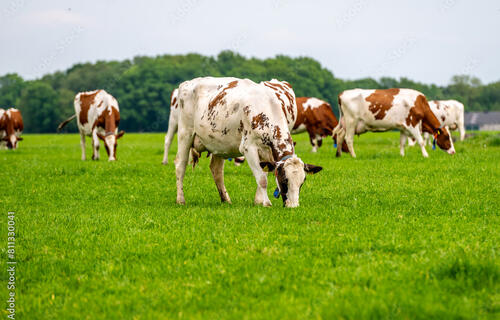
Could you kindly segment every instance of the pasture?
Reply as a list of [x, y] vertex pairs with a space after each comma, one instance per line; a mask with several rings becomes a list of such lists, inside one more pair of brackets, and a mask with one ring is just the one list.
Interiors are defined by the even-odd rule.
[[[161, 166], [164, 134], [126, 134], [118, 143], [117, 162], [109, 163], [103, 145], [100, 161], [80, 161], [79, 135], [25, 135], [18, 151], [0, 150], [1, 178], [0, 203], [4, 242], [8, 209], [16, 212], [17, 317], [28, 319], [149, 319], [172, 318], [218, 319], [391, 318], [500, 318], [500, 137], [497, 133], [481, 134], [455, 145], [457, 153], [454, 157], [428, 147], [430, 157], [424, 160], [418, 147], [408, 148], [406, 158], [399, 157], [399, 133], [364, 134], [355, 138], [356, 160], [345, 154], [339, 159], [335, 158], [330, 139], [313, 155], [306, 135], [294, 136], [298, 155], [306, 162], [323, 166], [323, 171], [307, 178], [301, 192], [299, 209], [284, 209], [281, 200], [272, 198], [275, 182], [271, 178], [268, 191], [273, 203], [272, 209], [253, 206], [256, 183], [247, 165], [237, 167], [226, 161], [225, 180], [233, 205], [221, 204], [205, 156], [194, 171], [188, 169], [185, 180], [186, 207], [175, 205], [174, 143], [167, 166]], [[90, 139], [87, 139], [87, 159], [91, 157]], [[3, 270], [0, 275], [4, 284], [8, 276]], [[6, 286], [2, 285], [2, 296], [6, 298]]]

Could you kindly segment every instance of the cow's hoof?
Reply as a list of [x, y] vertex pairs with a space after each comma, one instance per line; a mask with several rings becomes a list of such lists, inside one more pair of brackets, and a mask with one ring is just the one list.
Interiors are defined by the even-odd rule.
[[271, 207], [272, 205], [272, 204], [268, 199], [266, 202], [265, 200], [262, 204], [262, 206], [267, 207]]
[[162, 165], [167, 165], [168, 163], [168, 161], [162, 161]]

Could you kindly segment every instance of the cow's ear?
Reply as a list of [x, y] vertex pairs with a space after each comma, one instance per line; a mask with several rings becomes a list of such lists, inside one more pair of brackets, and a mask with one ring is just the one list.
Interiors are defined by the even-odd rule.
[[116, 139], [118, 139], [122, 137], [124, 135], [125, 131], [121, 130], [116, 136]]
[[105, 141], [105, 138], [102, 134], [98, 133], [97, 134], [98, 138], [104, 141]]
[[23, 140], [23, 138], [21, 137], [17, 137], [18, 142], [19, 141]]
[[310, 164], [305, 164], [304, 167], [304, 171], [309, 174], [314, 174], [320, 172], [323, 168], [321, 166], [317, 166]]
[[9, 141], [9, 137], [7, 136], [6, 136], [1, 139], [4, 141]]
[[260, 162], [260, 165], [263, 170], [267, 172], [273, 171], [275, 168], [275, 163], [271, 162]]

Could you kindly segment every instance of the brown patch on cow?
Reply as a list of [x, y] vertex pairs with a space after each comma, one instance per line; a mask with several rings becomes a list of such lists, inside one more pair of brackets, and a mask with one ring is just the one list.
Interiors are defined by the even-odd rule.
[[[289, 87], [289, 89], [285, 88], [280, 84], [267, 81], [266, 82], [265, 80], [264, 85], [271, 89], [275, 91], [275, 94], [281, 103], [282, 107], [282, 109], [285, 115], [288, 113], [292, 118], [294, 121], [296, 117], [296, 116], [293, 109], [293, 105], [295, 102], [295, 100], [288, 90], [291, 89], [291, 86], [285, 82], [281, 82]], [[288, 101], [287, 105], [281, 97], [281, 94], [285, 95]]]
[[436, 108], [439, 110], [440, 109], [440, 105], [439, 101], [435, 100], [432, 101], [436, 104]]
[[446, 118], [443, 114], [441, 117], [442, 122], [445, 122]]
[[80, 113], [78, 117], [78, 121], [83, 125], [87, 123], [88, 121], [88, 112], [90, 108], [90, 107], [94, 102], [96, 95], [102, 90], [98, 90], [93, 93], [80, 93], [79, 97], [80, 103], [80, 109], [81, 107]]
[[243, 130], [244, 125], [243, 124], [242, 120], [240, 120], [240, 124], [238, 128], [238, 133], [241, 133]]
[[238, 82], [238, 80], [231, 81], [233, 82], [228, 83], [226, 87], [215, 96], [209, 103], [208, 109], [210, 114], [215, 106], [219, 104], [225, 104], [225, 102], [224, 98], [227, 94], [227, 90], [231, 89], [237, 86]]
[[7, 111], [10, 111], [10, 118], [14, 132], [17, 131], [23, 131], [24, 127], [22, 116], [19, 110], [10, 109]]
[[228, 134], [230, 130], [227, 128], [225, 128], [221, 131], [222, 135], [227, 135]]
[[171, 94], [171, 95], [170, 99], [171, 103], [170, 107], [176, 109], [178, 105], [176, 104], [177, 100], [177, 97], [174, 97], [174, 93], [176, 89], [174, 89]]
[[300, 98], [296, 98], [297, 112], [297, 114], [296, 121], [295, 121], [293, 129], [296, 129], [302, 124], [306, 125], [305, 124], [306, 119], [305, 118], [304, 109], [303, 104], [310, 98], [308, 97], [298, 97]]
[[250, 106], [245, 106], [243, 109], [243, 110], [246, 116], [247, 114], [247, 117], [250, 113]]
[[281, 139], [281, 130], [279, 126], [275, 126], [274, 128], [274, 132], [273, 137], [274, 139], [279, 140]]
[[258, 128], [262, 130], [263, 129], [266, 127], [269, 127], [269, 119], [263, 112], [260, 113], [252, 118], [252, 129], [254, 129]]
[[421, 109], [420, 109], [415, 106], [414, 106], [410, 108], [408, 115], [406, 119], [406, 124], [409, 126], [416, 127], [423, 117], [423, 113]]
[[286, 81], [282, 81], [282, 83], [290, 89], [292, 89], [292, 86]]
[[369, 109], [377, 120], [381, 120], [385, 118], [387, 111], [392, 108], [392, 104], [395, 96], [399, 93], [400, 89], [396, 88], [391, 88], [393, 89], [377, 90], [365, 99], [366, 101], [370, 102]]

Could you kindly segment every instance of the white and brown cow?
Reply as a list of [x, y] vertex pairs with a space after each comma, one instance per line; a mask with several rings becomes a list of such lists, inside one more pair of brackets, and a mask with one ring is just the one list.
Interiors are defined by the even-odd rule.
[[3, 146], [4, 145], [9, 149], [16, 149], [18, 146], [18, 141], [23, 140], [21, 136], [23, 129], [24, 129], [22, 116], [19, 110], [14, 108], [9, 108], [8, 110], [0, 109], [0, 140]]
[[96, 90], [94, 91], [77, 93], [74, 101], [75, 115], [69, 118], [59, 125], [58, 130], [59, 130], [76, 117], [78, 127], [81, 137], [82, 160], [86, 160], [85, 143], [85, 136], [92, 136], [93, 155], [92, 160], [99, 160], [99, 148], [100, 146], [99, 139], [103, 140], [108, 156], [108, 160], [112, 161], [116, 160], [116, 154], [117, 140], [123, 136], [124, 130], [118, 132], [118, 127], [120, 120], [120, 115], [118, 102], [114, 97], [103, 90]]
[[[297, 134], [306, 131], [308, 132], [310, 138], [310, 142], [312, 146], [312, 152], [317, 152], [317, 150], [322, 144], [322, 139], [328, 136], [331, 136], [334, 128], [338, 125], [338, 121], [329, 104], [326, 102], [317, 98], [311, 97], [296, 97], [297, 111], [297, 117], [292, 130], [292, 134]], [[346, 153], [348, 151], [347, 146], [344, 141], [342, 148]], [[334, 141], [336, 142], [336, 137], [334, 137]]]
[[305, 164], [295, 154], [288, 122], [296, 117], [295, 95], [287, 82], [272, 81], [263, 86], [247, 79], [205, 77], [183, 82], [179, 88], [179, 98], [180, 108], [178, 134], [178, 150], [175, 162], [177, 181], [177, 204], [184, 204], [183, 181], [190, 148], [195, 148], [198, 152], [209, 151], [212, 155], [210, 166], [222, 202], [231, 202], [225, 187], [223, 173], [224, 159], [243, 155], [245, 156], [257, 182], [257, 190], [254, 203], [270, 207], [271, 203], [267, 194], [267, 174], [263, 168], [274, 171], [284, 206], [295, 207], [299, 205], [299, 191], [305, 179], [305, 173], [317, 173], [323, 168]]
[[[436, 136], [438, 146], [450, 154], [454, 154], [455, 152], [449, 133], [440, 123], [430, 108], [426, 98], [423, 94], [415, 90], [394, 88], [382, 90], [373, 90], [355, 89], [342, 92], [339, 96], [339, 109], [341, 116], [339, 124], [333, 132], [338, 134], [338, 144], [342, 143], [345, 137], [351, 156], [356, 157], [353, 147], [353, 139], [355, 134], [359, 134], [369, 131], [386, 131], [396, 129], [400, 130], [400, 154], [404, 157], [404, 146], [408, 135], [414, 137], [420, 145], [423, 156], [428, 157], [424, 142], [420, 132], [420, 125], [424, 132], [428, 132]], [[341, 148], [337, 147], [337, 156], [341, 155]]]
[[[441, 126], [445, 127], [449, 130], [458, 130], [460, 134], [460, 141], [463, 141], [465, 137], [464, 108], [463, 104], [456, 100], [432, 100], [428, 102], [432, 111], [435, 115], [441, 124]], [[424, 140], [426, 144], [429, 140], [430, 135], [428, 132], [424, 132]], [[410, 138], [408, 140], [410, 146], [414, 145], [416, 141]]]

